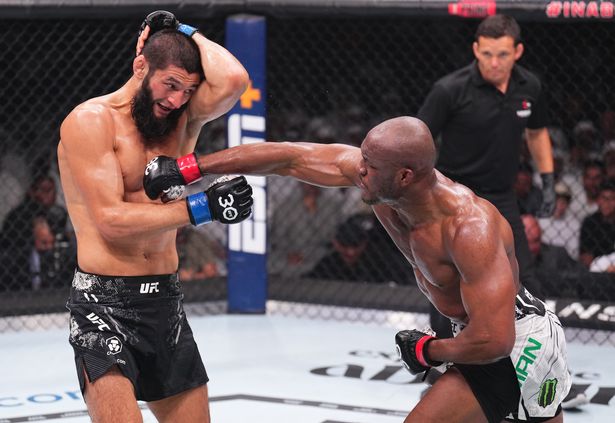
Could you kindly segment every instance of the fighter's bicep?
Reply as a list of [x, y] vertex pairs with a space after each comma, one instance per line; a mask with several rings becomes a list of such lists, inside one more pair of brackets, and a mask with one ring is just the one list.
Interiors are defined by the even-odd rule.
[[342, 144], [329, 144], [325, 145], [312, 143], [296, 143], [302, 150], [296, 156], [288, 170], [287, 175], [295, 177], [306, 182], [318, 185], [332, 187], [352, 186], [358, 184], [358, 172], [361, 156], [358, 148]]
[[512, 324], [514, 313], [514, 300], [516, 292], [513, 273], [503, 241], [494, 225], [482, 219], [475, 219], [466, 222], [461, 228], [457, 230], [451, 244], [452, 256], [461, 277], [460, 288], [465, 310], [470, 320], [481, 321], [495, 326]]
[[64, 122], [61, 128], [61, 141], [66, 161], [70, 170], [71, 177], [84, 200], [92, 206], [100, 206], [114, 202], [123, 197], [124, 191], [121, 168], [113, 147], [113, 138], [110, 124], [100, 112], [85, 110], [71, 113]]
[[216, 89], [212, 87], [206, 81], [201, 83], [196, 91], [193, 95], [188, 104], [187, 109], [188, 122], [192, 125], [197, 125], [201, 127], [205, 124], [224, 114], [232, 106], [231, 102], [237, 99], [228, 99], [225, 102], [224, 99]]
[[188, 103], [187, 110], [188, 120], [190, 124], [195, 124], [201, 127], [207, 123], [214, 120], [228, 112], [237, 102], [247, 87], [247, 74], [242, 67], [240, 71], [238, 68], [236, 73], [231, 73], [228, 77], [224, 79], [224, 84], [218, 85], [213, 85], [207, 80], [203, 81], [198, 87]]

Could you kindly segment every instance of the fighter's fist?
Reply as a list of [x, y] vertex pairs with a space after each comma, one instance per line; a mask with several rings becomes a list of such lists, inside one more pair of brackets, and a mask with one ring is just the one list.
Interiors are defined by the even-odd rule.
[[243, 176], [224, 176], [215, 180], [209, 188], [204, 192], [191, 195], [186, 199], [191, 222], [192, 224], [197, 225], [208, 223], [214, 220], [227, 224], [239, 223], [249, 217], [251, 213], [253, 201], [252, 196], [252, 189]]
[[197, 29], [188, 25], [181, 24], [174, 15], [170, 12], [162, 10], [158, 10], [148, 14], [141, 25], [139, 35], [144, 31], [146, 27], [150, 28], [148, 36], [149, 36], [161, 30], [168, 29], [175, 29], [190, 37], [197, 31]]
[[433, 361], [428, 358], [426, 352], [426, 347], [429, 342], [437, 338], [415, 329], [413, 330], [404, 330], [397, 333], [395, 337], [396, 347], [398, 355], [406, 369], [413, 374], [417, 374], [426, 371], [431, 367], [440, 365], [442, 362]]
[[152, 200], [162, 196], [163, 201], [165, 202], [179, 198], [184, 193], [185, 186], [201, 179], [202, 175], [199, 169], [196, 153], [192, 153], [177, 159], [165, 156], [158, 156], [152, 159], [147, 165], [144, 173], [143, 184], [146, 195]]

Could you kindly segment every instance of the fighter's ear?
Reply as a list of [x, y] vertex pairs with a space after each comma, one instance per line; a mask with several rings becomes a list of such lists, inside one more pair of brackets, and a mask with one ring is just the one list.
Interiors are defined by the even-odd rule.
[[472, 45], [473, 53], [476, 59], [480, 58], [479, 57], [478, 42], [476, 41], [474, 41]]
[[133, 61], [133, 73], [137, 78], [142, 79], [144, 78], [147, 73], [148, 69], [148, 66], [147, 61], [143, 55], [138, 55]]
[[413, 181], [415, 174], [412, 169], [406, 168], [402, 168], [399, 173], [400, 177], [400, 183], [404, 186], [409, 185]]
[[515, 61], [520, 59], [524, 51], [524, 46], [522, 43], [518, 43], [515, 47], [515, 53], [514, 58], [515, 56]]

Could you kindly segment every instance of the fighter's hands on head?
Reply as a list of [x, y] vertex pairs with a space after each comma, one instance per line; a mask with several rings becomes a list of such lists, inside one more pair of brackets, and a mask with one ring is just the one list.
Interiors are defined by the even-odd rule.
[[135, 55], [138, 56], [142, 53], [141, 52], [149, 35], [150, 29], [151, 28], [147, 27], [139, 33], [136, 47], [135, 51]]
[[139, 55], [148, 37], [161, 30], [168, 29], [174, 29], [190, 37], [198, 30], [192, 26], [180, 23], [174, 15], [170, 12], [162, 10], [158, 10], [147, 15], [141, 25], [138, 38], [136, 50], [136, 55]]

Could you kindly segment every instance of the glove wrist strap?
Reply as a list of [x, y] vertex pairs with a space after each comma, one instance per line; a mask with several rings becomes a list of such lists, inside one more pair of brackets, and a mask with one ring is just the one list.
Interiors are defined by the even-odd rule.
[[420, 364], [426, 367], [437, 366], [443, 363], [430, 360], [427, 356], [426, 351], [427, 344], [432, 341], [436, 339], [435, 337], [427, 335], [418, 340], [415, 348], [416, 354], [417, 359]]
[[198, 29], [189, 25], [183, 24], [179, 24], [177, 28], [178, 31], [189, 37], [193, 37], [194, 33], [198, 32]]
[[198, 165], [198, 161], [195, 153], [191, 153], [177, 159], [177, 164], [186, 184], [190, 184], [199, 180], [203, 177], [201, 173]]
[[209, 207], [207, 194], [200, 192], [195, 194], [191, 195], [186, 198], [186, 202], [191, 223], [196, 226], [206, 224], [212, 222], [213, 218]]

